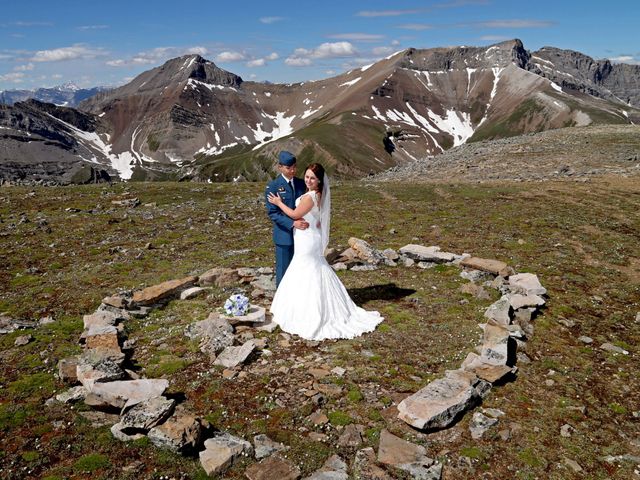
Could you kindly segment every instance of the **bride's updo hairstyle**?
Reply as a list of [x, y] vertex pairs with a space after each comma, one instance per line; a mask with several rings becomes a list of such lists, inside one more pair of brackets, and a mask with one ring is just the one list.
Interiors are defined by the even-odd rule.
[[317, 163], [313, 163], [308, 165], [305, 171], [310, 169], [314, 173], [319, 182], [317, 191], [322, 194], [324, 187], [324, 182], [325, 172], [324, 168], [321, 164]]

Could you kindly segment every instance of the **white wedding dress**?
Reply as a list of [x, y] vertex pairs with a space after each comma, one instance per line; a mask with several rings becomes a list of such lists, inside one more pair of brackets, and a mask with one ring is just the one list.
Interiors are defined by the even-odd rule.
[[[305, 193], [313, 198], [313, 207], [303, 218], [310, 224], [306, 230], [294, 230], [294, 256], [275, 294], [270, 311], [273, 315], [273, 320], [285, 331], [309, 340], [319, 340], [357, 337], [363, 333], [372, 331], [383, 319], [377, 311], [367, 311], [356, 305], [349, 296], [346, 289], [323, 255], [323, 243], [321, 230], [317, 227], [321, 217], [315, 191]], [[302, 196], [295, 201], [297, 206]]]

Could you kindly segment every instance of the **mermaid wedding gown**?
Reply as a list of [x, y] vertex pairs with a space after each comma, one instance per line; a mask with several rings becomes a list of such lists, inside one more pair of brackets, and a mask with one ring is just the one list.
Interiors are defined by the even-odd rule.
[[[383, 319], [377, 311], [366, 311], [352, 301], [341, 281], [327, 262], [323, 254], [323, 244], [321, 230], [317, 227], [321, 217], [315, 191], [305, 193], [313, 198], [313, 207], [303, 218], [310, 224], [306, 230], [294, 230], [294, 256], [275, 294], [270, 311], [273, 315], [273, 320], [285, 331], [309, 340], [318, 340], [357, 337], [363, 333], [372, 331]], [[302, 196], [295, 201], [297, 206]]]

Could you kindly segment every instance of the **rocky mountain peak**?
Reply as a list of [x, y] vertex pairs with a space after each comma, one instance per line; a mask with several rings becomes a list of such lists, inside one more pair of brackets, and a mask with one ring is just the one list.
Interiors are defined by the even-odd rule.
[[426, 71], [439, 71], [462, 70], [469, 68], [482, 68], [505, 67], [512, 63], [522, 68], [527, 64], [530, 55], [518, 38], [485, 47], [447, 47], [428, 49], [422, 49], [408, 48], [398, 62], [399, 67], [413, 70]]

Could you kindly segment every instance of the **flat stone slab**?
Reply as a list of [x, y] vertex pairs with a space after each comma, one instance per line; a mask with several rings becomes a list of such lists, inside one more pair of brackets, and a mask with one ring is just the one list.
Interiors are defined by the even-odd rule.
[[226, 347], [214, 361], [214, 365], [220, 365], [229, 368], [233, 368], [243, 363], [256, 348], [256, 344], [253, 340], [249, 340], [241, 346], [232, 346]]
[[487, 308], [484, 314], [485, 317], [503, 325], [509, 325], [511, 322], [512, 312], [512, 308], [508, 297], [506, 295], [502, 296], [502, 297]]
[[464, 259], [460, 262], [460, 266], [476, 270], [487, 272], [497, 276], [509, 276], [510, 271], [506, 263], [498, 260], [475, 257], [469, 257]]
[[218, 313], [212, 312], [206, 320], [197, 322], [188, 326], [185, 331], [185, 335], [191, 338], [200, 340], [200, 350], [214, 357], [226, 348], [232, 345], [234, 341], [234, 337], [233, 328], [226, 319], [221, 318]]
[[484, 361], [498, 365], [506, 365], [509, 360], [512, 356], [515, 345], [512, 339], [510, 342], [511, 333], [506, 326], [490, 320], [483, 327], [483, 341], [481, 351], [481, 355]]
[[162, 424], [150, 429], [147, 435], [149, 439], [155, 446], [178, 453], [195, 449], [201, 444], [203, 432], [202, 424], [198, 418], [192, 415], [179, 413], [181, 414], [175, 414]]
[[520, 273], [509, 277], [508, 284], [513, 292], [525, 295], [544, 295], [548, 292], [541, 284], [536, 274], [528, 273]]
[[256, 324], [261, 324], [265, 323], [266, 319], [266, 309], [261, 306], [250, 304], [247, 312], [245, 315], [237, 316], [221, 314], [220, 317], [228, 321], [232, 325], [247, 323]]
[[171, 297], [176, 296], [179, 292], [196, 284], [199, 277], [189, 276], [184, 278], [172, 280], [155, 285], [133, 293], [132, 304], [136, 306], [145, 306], [157, 304]]
[[357, 257], [358, 258], [370, 264], [377, 265], [385, 262], [386, 257], [379, 251], [375, 249], [369, 244], [365, 241], [354, 237], [351, 237], [348, 241], [349, 245]]
[[440, 251], [440, 247], [434, 246], [427, 247], [413, 244], [409, 244], [399, 249], [399, 253], [415, 261], [422, 262], [443, 263], [452, 262], [457, 258], [455, 254]]
[[220, 474], [228, 469], [240, 454], [251, 454], [253, 449], [250, 443], [240, 438], [231, 435], [227, 433], [221, 433], [212, 438], [207, 439], [204, 444], [205, 449], [199, 453], [201, 465], [208, 475]]
[[173, 411], [175, 404], [175, 400], [169, 399], [159, 396], [139, 403], [135, 405], [122, 416], [120, 423], [124, 429], [133, 429], [148, 430], [156, 426], [161, 423], [169, 417]]
[[379, 446], [377, 460], [381, 463], [394, 466], [402, 464], [415, 463], [425, 463], [427, 467], [433, 464], [433, 460], [426, 455], [426, 448], [422, 446], [414, 444], [392, 434], [384, 428], [380, 434]]
[[376, 464], [376, 457], [373, 448], [367, 447], [356, 452], [355, 458], [353, 464], [353, 475], [355, 479], [362, 480], [393, 480], [393, 478], [383, 469]]
[[250, 480], [298, 480], [301, 476], [301, 472], [298, 467], [288, 460], [274, 455], [258, 463], [251, 465], [245, 472], [245, 476]]
[[179, 296], [180, 300], [187, 300], [192, 299], [204, 294], [206, 291], [206, 289], [201, 287], [194, 286], [182, 291]]
[[516, 310], [523, 308], [534, 307], [540, 307], [546, 304], [545, 299], [538, 295], [509, 294], [507, 297], [512, 308]]
[[117, 381], [106, 383], [94, 383], [84, 402], [91, 406], [104, 407], [111, 406], [117, 408], [129, 407], [149, 399], [162, 395], [170, 383], [165, 379], [141, 379], [139, 380], [133, 380]]
[[89, 330], [93, 327], [115, 326], [118, 322], [120, 318], [117, 314], [111, 311], [107, 310], [98, 310], [91, 314], [83, 316], [83, 322], [85, 330]]
[[85, 342], [88, 349], [100, 349], [120, 351], [118, 330], [115, 326], [107, 325], [105, 326], [91, 326], [85, 333]]
[[408, 397], [398, 404], [398, 417], [413, 427], [420, 429], [427, 429], [444, 428], [452, 424], [460, 413], [474, 405], [480, 398], [480, 393], [477, 388], [481, 381], [475, 374], [461, 370], [447, 371], [445, 377], [435, 380], [419, 391]]
[[200, 286], [209, 286], [213, 285], [221, 287], [237, 285], [240, 281], [241, 277], [238, 273], [237, 269], [217, 267], [207, 271], [199, 276], [199, 280], [198, 282]]
[[260, 434], [255, 436], [253, 440], [254, 444], [255, 458], [260, 459], [264, 458], [270, 455], [275, 452], [288, 450], [288, 447], [281, 443], [273, 441], [264, 434]]
[[121, 367], [119, 363], [107, 357], [89, 356], [83, 356], [78, 359], [76, 367], [76, 378], [89, 392], [96, 382], [110, 382], [118, 380], [122, 380], [127, 377], [126, 373]]
[[473, 373], [483, 380], [494, 383], [500, 380], [509, 374], [513, 374], [517, 371], [517, 367], [512, 367], [502, 364], [498, 364], [492, 363], [485, 358], [474, 353], [470, 352], [461, 366], [462, 369]]

